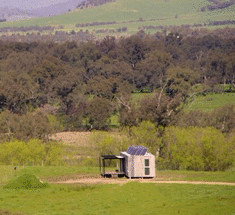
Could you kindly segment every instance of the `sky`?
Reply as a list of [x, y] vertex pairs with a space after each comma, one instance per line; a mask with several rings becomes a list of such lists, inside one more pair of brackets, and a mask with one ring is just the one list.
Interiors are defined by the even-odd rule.
[[69, 0], [0, 0], [0, 7], [7, 7], [11, 8], [12, 7], [19, 8], [24, 10], [28, 10], [42, 7], [46, 7], [52, 5], [59, 4], [57, 3], [62, 3], [67, 1]]

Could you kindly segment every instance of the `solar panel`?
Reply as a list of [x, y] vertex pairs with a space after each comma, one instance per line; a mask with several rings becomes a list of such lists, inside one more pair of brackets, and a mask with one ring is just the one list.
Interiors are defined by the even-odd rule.
[[130, 146], [128, 149], [128, 153], [131, 154], [132, 154], [133, 148], [133, 146]]
[[140, 155], [140, 153], [142, 149], [141, 145], [140, 147], [139, 145], [135, 153], [135, 155]]
[[128, 154], [133, 155], [143, 155], [147, 152], [147, 148], [143, 146], [135, 146], [133, 145], [129, 147], [127, 151]]
[[145, 155], [146, 151], [147, 153], [147, 148], [143, 148], [140, 153], [140, 155]]
[[131, 155], [135, 155], [137, 150], [139, 149], [137, 147], [133, 147]]

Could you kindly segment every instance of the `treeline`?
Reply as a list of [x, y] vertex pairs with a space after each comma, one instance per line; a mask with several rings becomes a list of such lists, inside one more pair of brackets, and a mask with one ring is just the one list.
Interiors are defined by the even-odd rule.
[[[120, 126], [136, 126], [147, 119], [157, 126], [163, 126], [176, 125], [180, 120], [181, 125], [190, 126], [181, 114], [182, 104], [186, 103], [191, 95], [212, 92], [221, 92], [217, 86], [221, 84], [231, 85], [232, 92], [234, 84], [235, 65], [234, 52], [235, 43], [234, 39], [227, 39], [209, 35], [202, 37], [184, 37], [177, 32], [171, 33], [166, 36], [160, 35], [150, 36], [140, 32], [136, 35], [118, 40], [112, 37], [106, 37], [101, 41], [82, 43], [78, 43], [74, 41], [64, 43], [42, 42], [24, 43], [20, 42], [0, 42], [0, 119], [2, 136], [8, 139], [12, 137], [25, 140], [35, 137], [43, 139], [47, 138], [48, 132], [57, 130], [106, 129], [111, 129], [111, 116], [118, 115]], [[202, 126], [214, 126], [224, 132], [230, 132], [233, 128], [226, 114], [231, 114], [232, 108], [222, 111], [218, 110], [219, 119], [212, 124], [208, 123]], [[131, 93], [136, 91], [153, 93], [135, 102], [131, 97]], [[195, 121], [200, 114], [194, 112], [191, 117], [195, 116]]]
[[100, 153], [109, 154], [117, 154], [121, 151], [125, 151], [131, 144], [138, 145], [143, 145], [147, 147], [149, 151], [153, 153], [156, 157], [156, 165], [157, 169], [189, 170], [202, 171], [223, 171], [232, 166], [234, 153], [234, 136], [226, 136], [220, 131], [212, 127], [207, 127], [203, 128], [197, 127], [189, 127], [185, 128], [177, 126], [170, 126], [164, 129], [163, 127], [157, 127], [152, 123], [148, 121], [142, 121], [139, 126], [134, 126], [128, 129], [124, 128], [120, 134], [116, 137], [108, 133], [102, 132], [95, 132], [92, 137], [93, 144], [96, 152], [97, 152], [97, 161]]
[[109, 22], [98, 22], [86, 23], [78, 24], [74, 25], [78, 28], [83, 27], [95, 26], [106, 25], [111, 25], [116, 24], [116, 21], [113, 21]]
[[[38, 32], [51, 31], [51, 32], [54, 31], [55, 27], [49, 26], [33, 26], [25, 27], [21, 26], [23, 27], [8, 27], [0, 28], [0, 32], [2, 33], [7, 32], [21, 32], [36, 31]], [[63, 26], [59, 27], [62, 28], [63, 28]]]
[[36, 139], [32, 139], [29, 141], [25, 142], [16, 140], [7, 142], [1, 143], [0, 148], [0, 164], [9, 165], [22, 165], [20, 166], [29, 165], [59, 165], [62, 163], [63, 147], [57, 143], [55, 142], [49, 142], [45, 144], [45, 143], [40, 140]]
[[[227, 25], [234, 25], [235, 23], [235, 21], [231, 20], [226, 20], [222, 21], [212, 21], [208, 23], [200, 24], [196, 24], [191, 25], [189, 24], [183, 25], [180, 27], [185, 28], [202, 27], [208, 26], [212, 26]], [[150, 25], [148, 26], [143, 26], [139, 27], [139, 30], [148, 30], [152, 29], [157, 30], [161, 30], [165, 29], [165, 26], [160, 26], [162, 25], [156, 26]], [[174, 27], [172, 26], [168, 26], [168, 28]]]
[[128, 28], [127, 30], [127, 27], [121, 27], [123, 28], [113, 29], [101, 29], [94, 31], [98, 34], [105, 34], [103, 33], [109, 34], [118, 33], [127, 32]]
[[232, 166], [233, 160], [233, 156], [234, 138], [227, 138], [219, 131], [214, 128], [206, 127], [208, 128], [202, 128], [192, 127], [188, 128], [172, 127], [168, 127], [164, 133], [162, 140], [162, 147], [159, 154], [158, 163], [158, 168], [167, 169], [185, 170], [208, 171], [223, 171]]
[[24, 34], [17, 33], [9, 35], [2, 34], [0, 37], [0, 41], [4, 41], [9, 42], [9, 41], [16, 42], [16, 41], [28, 43], [40, 42], [44, 42], [47, 41], [48, 43], [51, 42], [62, 43], [68, 41], [75, 41], [78, 43], [87, 41], [95, 39], [94, 38], [94, 36], [86, 30], [86, 31], [81, 30], [76, 32], [73, 29], [71, 32], [61, 31], [58, 30], [54, 32], [56, 33], [50, 32], [46, 34], [43, 34], [39, 32], [27, 32], [26, 35]]
[[212, 3], [213, 3], [213, 5], [209, 5], [201, 8], [202, 13], [203, 12], [207, 10], [212, 11], [220, 9], [222, 9], [232, 6], [234, 3], [235, 5], [235, 1], [233, 0], [231, 0], [223, 2], [216, 0], [207, 0]]
[[77, 7], [77, 8], [82, 9], [90, 7], [94, 7], [105, 4], [110, 2], [114, 2], [117, 0], [85, 0], [80, 3], [79, 4]]

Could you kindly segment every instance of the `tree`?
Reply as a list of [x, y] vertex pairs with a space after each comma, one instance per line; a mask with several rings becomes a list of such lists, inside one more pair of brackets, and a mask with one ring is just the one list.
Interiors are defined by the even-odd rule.
[[211, 121], [211, 125], [220, 130], [223, 132], [227, 132], [227, 133], [231, 131], [235, 128], [234, 119], [234, 105], [231, 104], [217, 109], [212, 113], [210, 118], [212, 119]]
[[120, 45], [123, 52], [124, 59], [131, 64], [132, 68], [134, 69], [136, 65], [136, 63], [143, 59], [146, 51], [146, 47], [142, 40], [138, 37], [136, 36], [132, 36], [126, 39], [122, 39], [120, 42]]
[[108, 127], [108, 120], [111, 115], [111, 114], [113, 111], [113, 107], [111, 102], [104, 98], [96, 97], [92, 99], [88, 105], [87, 111], [87, 115], [89, 122], [90, 126], [91, 124], [91, 129], [104, 129]]
[[33, 104], [34, 102], [38, 97], [38, 91], [39, 87], [38, 86], [31, 78], [28, 74], [23, 72], [19, 73], [15, 71], [11, 71], [7, 72], [0, 72], [0, 93], [2, 104], [2, 109], [6, 108], [15, 113], [24, 113], [27, 111], [27, 107], [30, 103]]
[[88, 106], [88, 102], [87, 97], [82, 94], [79, 91], [75, 90], [66, 97], [61, 100], [60, 107], [55, 115], [60, 119], [61, 119], [63, 124], [66, 129], [73, 130], [83, 128], [83, 122], [86, 112]]
[[133, 144], [142, 145], [148, 147], [149, 151], [155, 154], [159, 151], [161, 144], [161, 140], [158, 130], [154, 124], [154, 123], [148, 121], [144, 121], [140, 123], [139, 126], [134, 126], [131, 128], [130, 135], [130, 140]]
[[214, 128], [206, 127], [208, 128], [192, 128], [168, 127], [165, 131], [163, 138], [163, 142], [164, 146], [160, 152], [159, 164], [158, 166], [165, 169], [192, 170], [216, 171], [221, 170], [223, 171], [231, 166], [233, 160], [232, 153], [232, 149], [233, 145], [228, 141], [225, 138], [222, 133]]
[[172, 61], [171, 57], [169, 54], [162, 50], [157, 50], [152, 52], [151, 52], [147, 55], [146, 55], [145, 59], [138, 63], [136, 67], [136, 71], [134, 72], [135, 82], [137, 88], [149, 87], [152, 90], [162, 87], [164, 84], [166, 77], [166, 71], [167, 69], [170, 65]]
[[151, 96], [144, 98], [140, 101], [140, 112], [141, 114], [140, 119], [141, 121], [146, 120], [153, 122], [157, 126], [164, 126], [164, 127], [170, 124], [173, 120], [175, 116], [180, 110], [180, 104], [181, 102], [180, 95], [178, 95], [174, 97], [173, 98], [167, 95], [163, 92], [158, 92], [160, 93], [156, 93]]
[[181, 94], [184, 100], [186, 98], [192, 87], [199, 79], [199, 74], [188, 68], [172, 67], [168, 69], [166, 73], [167, 93], [172, 96], [176, 95], [177, 94]]
[[115, 37], [106, 36], [99, 44], [99, 47], [102, 52], [106, 54], [107, 54], [115, 50], [116, 46]]
[[190, 126], [199, 127], [208, 127], [210, 126], [216, 128], [222, 132], [228, 133], [232, 131], [234, 128], [233, 118], [234, 110], [234, 105], [230, 104], [216, 109], [212, 112], [210, 113], [197, 110], [188, 112], [189, 113], [183, 113], [183, 115], [179, 116], [178, 115], [177, 125], [184, 127], [192, 127]]
[[26, 141], [33, 138], [36, 138], [44, 140], [48, 140], [49, 133], [50, 135], [53, 130], [46, 115], [42, 111], [38, 110], [39, 111], [29, 113], [22, 115], [15, 114], [8, 112], [10, 111], [5, 111], [0, 114], [0, 123], [1, 127], [0, 132], [5, 139], [8, 140], [12, 139], [12, 138], [20, 140], [24, 140]]

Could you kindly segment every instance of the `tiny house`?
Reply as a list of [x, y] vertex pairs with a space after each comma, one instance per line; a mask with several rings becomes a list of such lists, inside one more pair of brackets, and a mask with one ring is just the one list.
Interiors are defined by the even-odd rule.
[[[129, 178], [151, 178], [155, 177], [155, 156], [147, 151], [147, 148], [143, 146], [130, 146], [127, 151], [123, 152], [121, 152], [119, 156], [113, 155], [102, 155], [100, 161], [100, 167], [101, 175], [105, 177], [111, 177], [115, 175], [119, 177], [121, 177], [125, 176]], [[120, 162], [118, 166], [121, 168], [114, 170], [116, 171], [106, 171], [106, 167], [105, 162], [108, 159], [115, 159]]]

